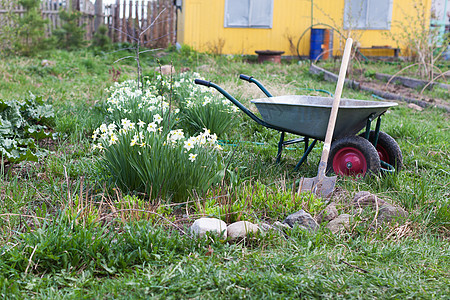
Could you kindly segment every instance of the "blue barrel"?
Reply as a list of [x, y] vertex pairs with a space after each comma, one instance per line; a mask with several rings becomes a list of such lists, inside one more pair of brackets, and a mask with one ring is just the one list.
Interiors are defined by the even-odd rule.
[[309, 56], [310, 60], [316, 60], [322, 52], [322, 45], [324, 42], [325, 29], [321, 29], [313, 28], [311, 29], [310, 48], [310, 52]]

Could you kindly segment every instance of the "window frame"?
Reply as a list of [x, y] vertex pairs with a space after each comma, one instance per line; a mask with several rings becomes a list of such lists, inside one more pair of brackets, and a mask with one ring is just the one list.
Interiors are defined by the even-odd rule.
[[[352, 4], [352, 0], [345, 0], [343, 24], [345, 30], [351, 29], [358, 30], [391, 30], [392, 15], [393, 5], [393, 0], [361, 0], [361, 8], [365, 10], [365, 16], [363, 20], [364, 24], [360, 26], [360, 22], [362, 18], [357, 16], [355, 19], [357, 24], [349, 24], [349, 17], [355, 17], [348, 14], [353, 12], [350, 9]], [[382, 25], [375, 25], [370, 23], [370, 16], [371, 10], [369, 9], [371, 2], [376, 3], [381, 1], [385, 1], [388, 6], [388, 11], [385, 20], [379, 22], [386, 22]]]
[[270, 18], [266, 24], [262, 25], [258, 25], [252, 24], [252, 18], [253, 6], [256, 5], [259, 0], [241, 0], [241, 2], [246, 1], [248, 1], [248, 14], [247, 18], [248, 22], [247, 24], [229, 24], [229, 17], [230, 1], [232, 0], [225, 0], [224, 19], [224, 27], [227, 28], [246, 28], [267, 29], [271, 29], [273, 26], [273, 16], [274, 4], [274, 0], [265, 0], [269, 2], [270, 8], [270, 14], [269, 18]]

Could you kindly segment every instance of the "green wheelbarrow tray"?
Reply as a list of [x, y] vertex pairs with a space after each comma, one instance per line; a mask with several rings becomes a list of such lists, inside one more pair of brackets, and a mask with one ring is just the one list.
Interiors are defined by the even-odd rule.
[[[333, 99], [325, 97], [297, 95], [288, 95], [251, 100], [256, 106], [262, 117], [265, 122], [284, 131], [302, 136], [308, 137], [322, 141], [324, 140], [332, 105]], [[397, 105], [397, 103], [362, 100], [346, 99], [341, 99], [333, 137], [334, 140], [347, 136], [357, 134], [366, 126], [368, 118], [374, 119], [386, 112], [389, 108]]]
[[[277, 164], [280, 160], [282, 151], [284, 146], [304, 142], [304, 153], [293, 170], [297, 170], [303, 164], [318, 141], [324, 141], [332, 106], [333, 98], [302, 95], [287, 95], [274, 97], [262, 84], [251, 76], [240, 74], [240, 79], [256, 84], [267, 97], [250, 101], [257, 107], [261, 117], [260, 118], [222, 88], [215, 83], [199, 79], [195, 79], [196, 84], [214, 88], [230, 101], [255, 122], [262, 126], [279, 131], [281, 135], [278, 143]], [[399, 105], [394, 102], [347, 99], [341, 99], [340, 103], [333, 137], [333, 141], [343, 137], [355, 135], [365, 127], [366, 129], [365, 138], [369, 140], [370, 127], [373, 120], [377, 119], [375, 132], [377, 137], [380, 129], [381, 117], [390, 107]], [[302, 137], [285, 141], [285, 133], [291, 133]], [[383, 165], [390, 173], [395, 170], [393, 166], [387, 164]], [[314, 141], [309, 143], [310, 138]]]

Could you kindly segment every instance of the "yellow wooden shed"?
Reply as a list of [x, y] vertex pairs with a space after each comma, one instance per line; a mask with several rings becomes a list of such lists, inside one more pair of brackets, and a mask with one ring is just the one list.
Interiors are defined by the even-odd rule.
[[258, 50], [265, 50], [284, 51], [284, 55], [291, 56], [309, 56], [311, 51], [311, 31], [313, 40], [317, 33], [310, 28], [323, 29], [330, 34], [329, 50], [334, 55], [339, 55], [346, 37], [352, 37], [366, 55], [390, 56], [395, 54], [394, 48], [404, 48], [393, 36], [400, 37], [407, 26], [413, 26], [414, 20], [420, 18], [419, 13], [429, 16], [431, 0], [176, 0], [179, 7], [177, 22], [177, 43], [188, 45], [199, 51], [221, 54], [234, 54], [243, 55], [254, 54]]

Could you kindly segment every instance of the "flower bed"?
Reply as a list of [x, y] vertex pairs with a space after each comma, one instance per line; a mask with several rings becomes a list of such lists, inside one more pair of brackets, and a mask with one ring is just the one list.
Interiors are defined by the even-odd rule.
[[128, 81], [115, 85], [108, 89], [110, 96], [107, 100], [108, 121], [95, 130], [93, 136], [93, 148], [102, 153], [100, 164], [104, 176], [109, 178], [111, 183], [126, 191], [144, 193], [153, 198], [161, 198], [177, 202], [184, 201], [195, 191], [199, 193], [206, 191], [209, 186], [221, 178], [222, 161], [221, 148], [218, 144], [216, 131], [221, 135], [234, 123], [235, 109], [229, 104], [221, 100], [208, 90], [195, 85], [191, 79], [200, 75], [183, 74], [172, 80], [159, 76], [153, 82], [147, 81], [144, 88], [139, 88], [135, 81]]

